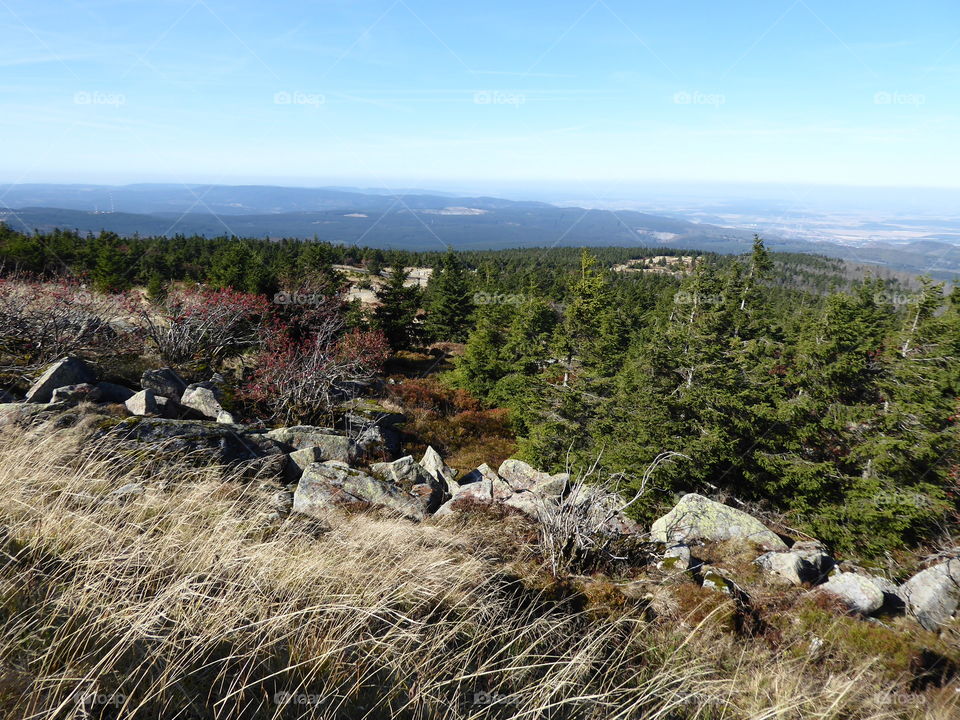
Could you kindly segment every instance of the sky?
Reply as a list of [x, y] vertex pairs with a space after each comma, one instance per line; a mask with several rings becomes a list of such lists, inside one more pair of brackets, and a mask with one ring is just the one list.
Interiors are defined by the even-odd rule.
[[270, 0], [0, 0], [0, 182], [194, 182], [403, 187], [536, 186], [541, 183], [799, 183], [960, 188], [960, 4], [955, 0], [899, 2], [816, 0], [659, 1], [629, 0], [440, 2], [435, 0]]

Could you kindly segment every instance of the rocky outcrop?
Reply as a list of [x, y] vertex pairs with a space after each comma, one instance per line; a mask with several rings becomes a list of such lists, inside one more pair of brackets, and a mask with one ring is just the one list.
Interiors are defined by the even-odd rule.
[[406, 456], [395, 461], [376, 463], [370, 466], [373, 475], [386, 482], [396, 485], [414, 497], [418, 498], [427, 513], [434, 513], [450, 496], [446, 482], [441, 481], [429, 473], [411, 456]]
[[355, 458], [356, 454], [355, 444], [347, 437], [336, 433], [331, 429], [312, 426], [291, 426], [293, 427], [278, 428], [265, 433], [266, 437], [295, 450], [310, 448], [317, 448], [321, 460], [334, 460], [350, 464]]
[[136, 393], [125, 402], [125, 406], [132, 415], [138, 416], [155, 415], [159, 414], [159, 407], [153, 391], [149, 389], [145, 389]]
[[883, 593], [869, 577], [851, 572], [842, 572], [832, 576], [827, 582], [819, 587], [818, 591], [830, 594], [844, 602], [851, 611], [863, 615], [869, 615], [880, 609], [884, 603]]
[[104, 431], [111, 436], [124, 442], [146, 443], [156, 446], [158, 451], [175, 453], [193, 458], [198, 462], [210, 462], [220, 464], [231, 464], [263, 457], [269, 455], [286, 455], [285, 449], [278, 443], [261, 435], [243, 432], [239, 427], [221, 424], [211, 421], [177, 420], [161, 418], [133, 417], [119, 422]]
[[439, 481], [444, 482], [447, 486], [449, 494], [454, 495], [457, 491], [458, 485], [455, 481], [455, 473], [452, 468], [447, 466], [440, 455], [432, 446], [428, 446], [419, 463], [425, 470]]
[[142, 390], [151, 390], [155, 395], [169, 398], [179, 401], [187, 387], [187, 383], [172, 368], [167, 367], [154, 370], [147, 370], [142, 374], [140, 383]]
[[427, 516], [421, 503], [397, 486], [386, 483], [337, 461], [310, 464], [304, 472], [294, 493], [293, 510], [307, 515], [322, 516], [323, 511], [332, 506], [351, 505], [361, 503], [387, 508], [409, 519], [419, 521]]
[[67, 357], [52, 364], [34, 383], [27, 392], [25, 401], [29, 403], [44, 403], [51, 402], [53, 393], [57, 388], [95, 382], [96, 378], [93, 370], [81, 358]]
[[216, 419], [224, 409], [220, 403], [215, 390], [209, 383], [198, 383], [187, 386], [180, 399], [180, 404], [195, 411], [208, 418]]
[[83, 401], [92, 402], [98, 402], [101, 398], [101, 391], [98, 386], [90, 383], [82, 383], [57, 388], [52, 392], [51, 399], [52, 403], [67, 402], [74, 403]]
[[686, 494], [668, 514], [655, 521], [651, 530], [651, 539], [656, 542], [670, 543], [715, 542], [730, 540], [747, 540], [769, 550], [779, 551], [788, 550], [784, 541], [755, 518], [747, 513], [709, 499], [697, 494]]
[[549, 495], [558, 497], [564, 493], [570, 481], [570, 476], [567, 472], [553, 475], [535, 469], [525, 462], [515, 459], [507, 459], [499, 466], [498, 475], [509, 484], [515, 491], [528, 490], [536, 492], [542, 495]]
[[901, 586], [899, 593], [906, 605], [907, 610], [927, 630], [936, 630], [954, 617], [960, 605], [960, 558], [955, 558], [923, 570], [912, 577]]
[[820, 542], [812, 541], [801, 541], [794, 544], [789, 551], [781, 552], [768, 552], [757, 558], [755, 562], [762, 568], [772, 574], [795, 585], [810, 584], [818, 584], [824, 581], [834, 566], [834, 561]]

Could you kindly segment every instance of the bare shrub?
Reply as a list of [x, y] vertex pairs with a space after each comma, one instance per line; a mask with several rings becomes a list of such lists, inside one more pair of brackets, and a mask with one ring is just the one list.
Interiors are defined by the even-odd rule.
[[153, 348], [166, 363], [175, 364], [199, 361], [211, 366], [229, 354], [248, 348], [259, 341], [271, 309], [265, 297], [227, 289], [175, 289], [170, 292], [161, 304], [148, 304], [138, 297], [129, 297], [127, 305], [135, 324]]
[[653, 474], [660, 465], [676, 457], [686, 457], [676, 452], [664, 452], [657, 456], [644, 472], [639, 487], [630, 501], [625, 501], [619, 487], [623, 479], [622, 473], [604, 476], [599, 470], [599, 458], [573, 481], [557, 507], [544, 503], [539, 508], [541, 527], [541, 545], [555, 576], [572, 573], [577, 573], [613, 562], [626, 560], [623, 535], [635, 535], [624, 516], [627, 510], [642, 498]]
[[69, 354], [94, 355], [104, 352], [117, 352], [117, 343], [123, 333], [116, 330], [109, 322], [122, 311], [116, 297], [93, 294], [78, 281], [64, 279], [47, 282], [21, 278], [1, 278], [0, 283], [0, 353], [4, 371], [29, 374], [41, 366]]

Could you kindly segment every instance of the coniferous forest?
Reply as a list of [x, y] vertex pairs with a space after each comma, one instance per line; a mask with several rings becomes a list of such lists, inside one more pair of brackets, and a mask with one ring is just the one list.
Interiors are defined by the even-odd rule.
[[[521, 458], [551, 471], [594, 466], [616, 475], [624, 494], [641, 487], [642, 473], [661, 453], [674, 453], [631, 512], [648, 523], [681, 492], [702, 492], [779, 516], [786, 526], [870, 556], [934, 541], [956, 522], [960, 488], [960, 292], [923, 278], [908, 284], [822, 257], [768, 253], [759, 237], [751, 254], [735, 257], [676, 250], [666, 255], [695, 257], [689, 268], [667, 272], [616, 272], [614, 265], [665, 255], [655, 248], [545, 249], [418, 253], [339, 246], [318, 242], [240, 240], [236, 238], [83, 236], [65, 231], [28, 235], [0, 227], [0, 257], [7, 276], [72, 277], [101, 292], [122, 292], [138, 286], [160, 305], [170, 287], [191, 283], [271, 298], [282, 292], [343, 293], [346, 282], [338, 266], [356, 267], [385, 280], [376, 290], [376, 309], [345, 302], [342, 308], [347, 327], [382, 334], [394, 354], [442, 344], [457, 347], [436, 377], [444, 388], [466, 391], [482, 409], [504, 409]], [[406, 286], [406, 267], [434, 268], [426, 288]]]

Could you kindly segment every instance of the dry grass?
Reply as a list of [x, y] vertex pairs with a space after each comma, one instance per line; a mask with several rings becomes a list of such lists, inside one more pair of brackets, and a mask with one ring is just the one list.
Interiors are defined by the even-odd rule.
[[[0, 713], [6, 718], [597, 718], [805, 720], [958, 717], [953, 689], [883, 698], [887, 685], [870, 657], [824, 672], [819, 659], [736, 637], [726, 629], [726, 603], [698, 616], [696, 625], [653, 619], [645, 602], [618, 598], [609, 583], [585, 593], [564, 587], [539, 585], [537, 549], [511, 540], [509, 527], [476, 519], [417, 525], [379, 515], [333, 513], [321, 521], [292, 517], [280, 523], [268, 519], [275, 487], [270, 482], [244, 483], [217, 468], [203, 469], [141, 457], [121, 462], [102, 445], [77, 453], [83, 438], [76, 427], [40, 434], [7, 431], [0, 447]], [[142, 482], [146, 492], [123, 504], [108, 494], [131, 482]], [[617, 612], [596, 612], [608, 599]]]

